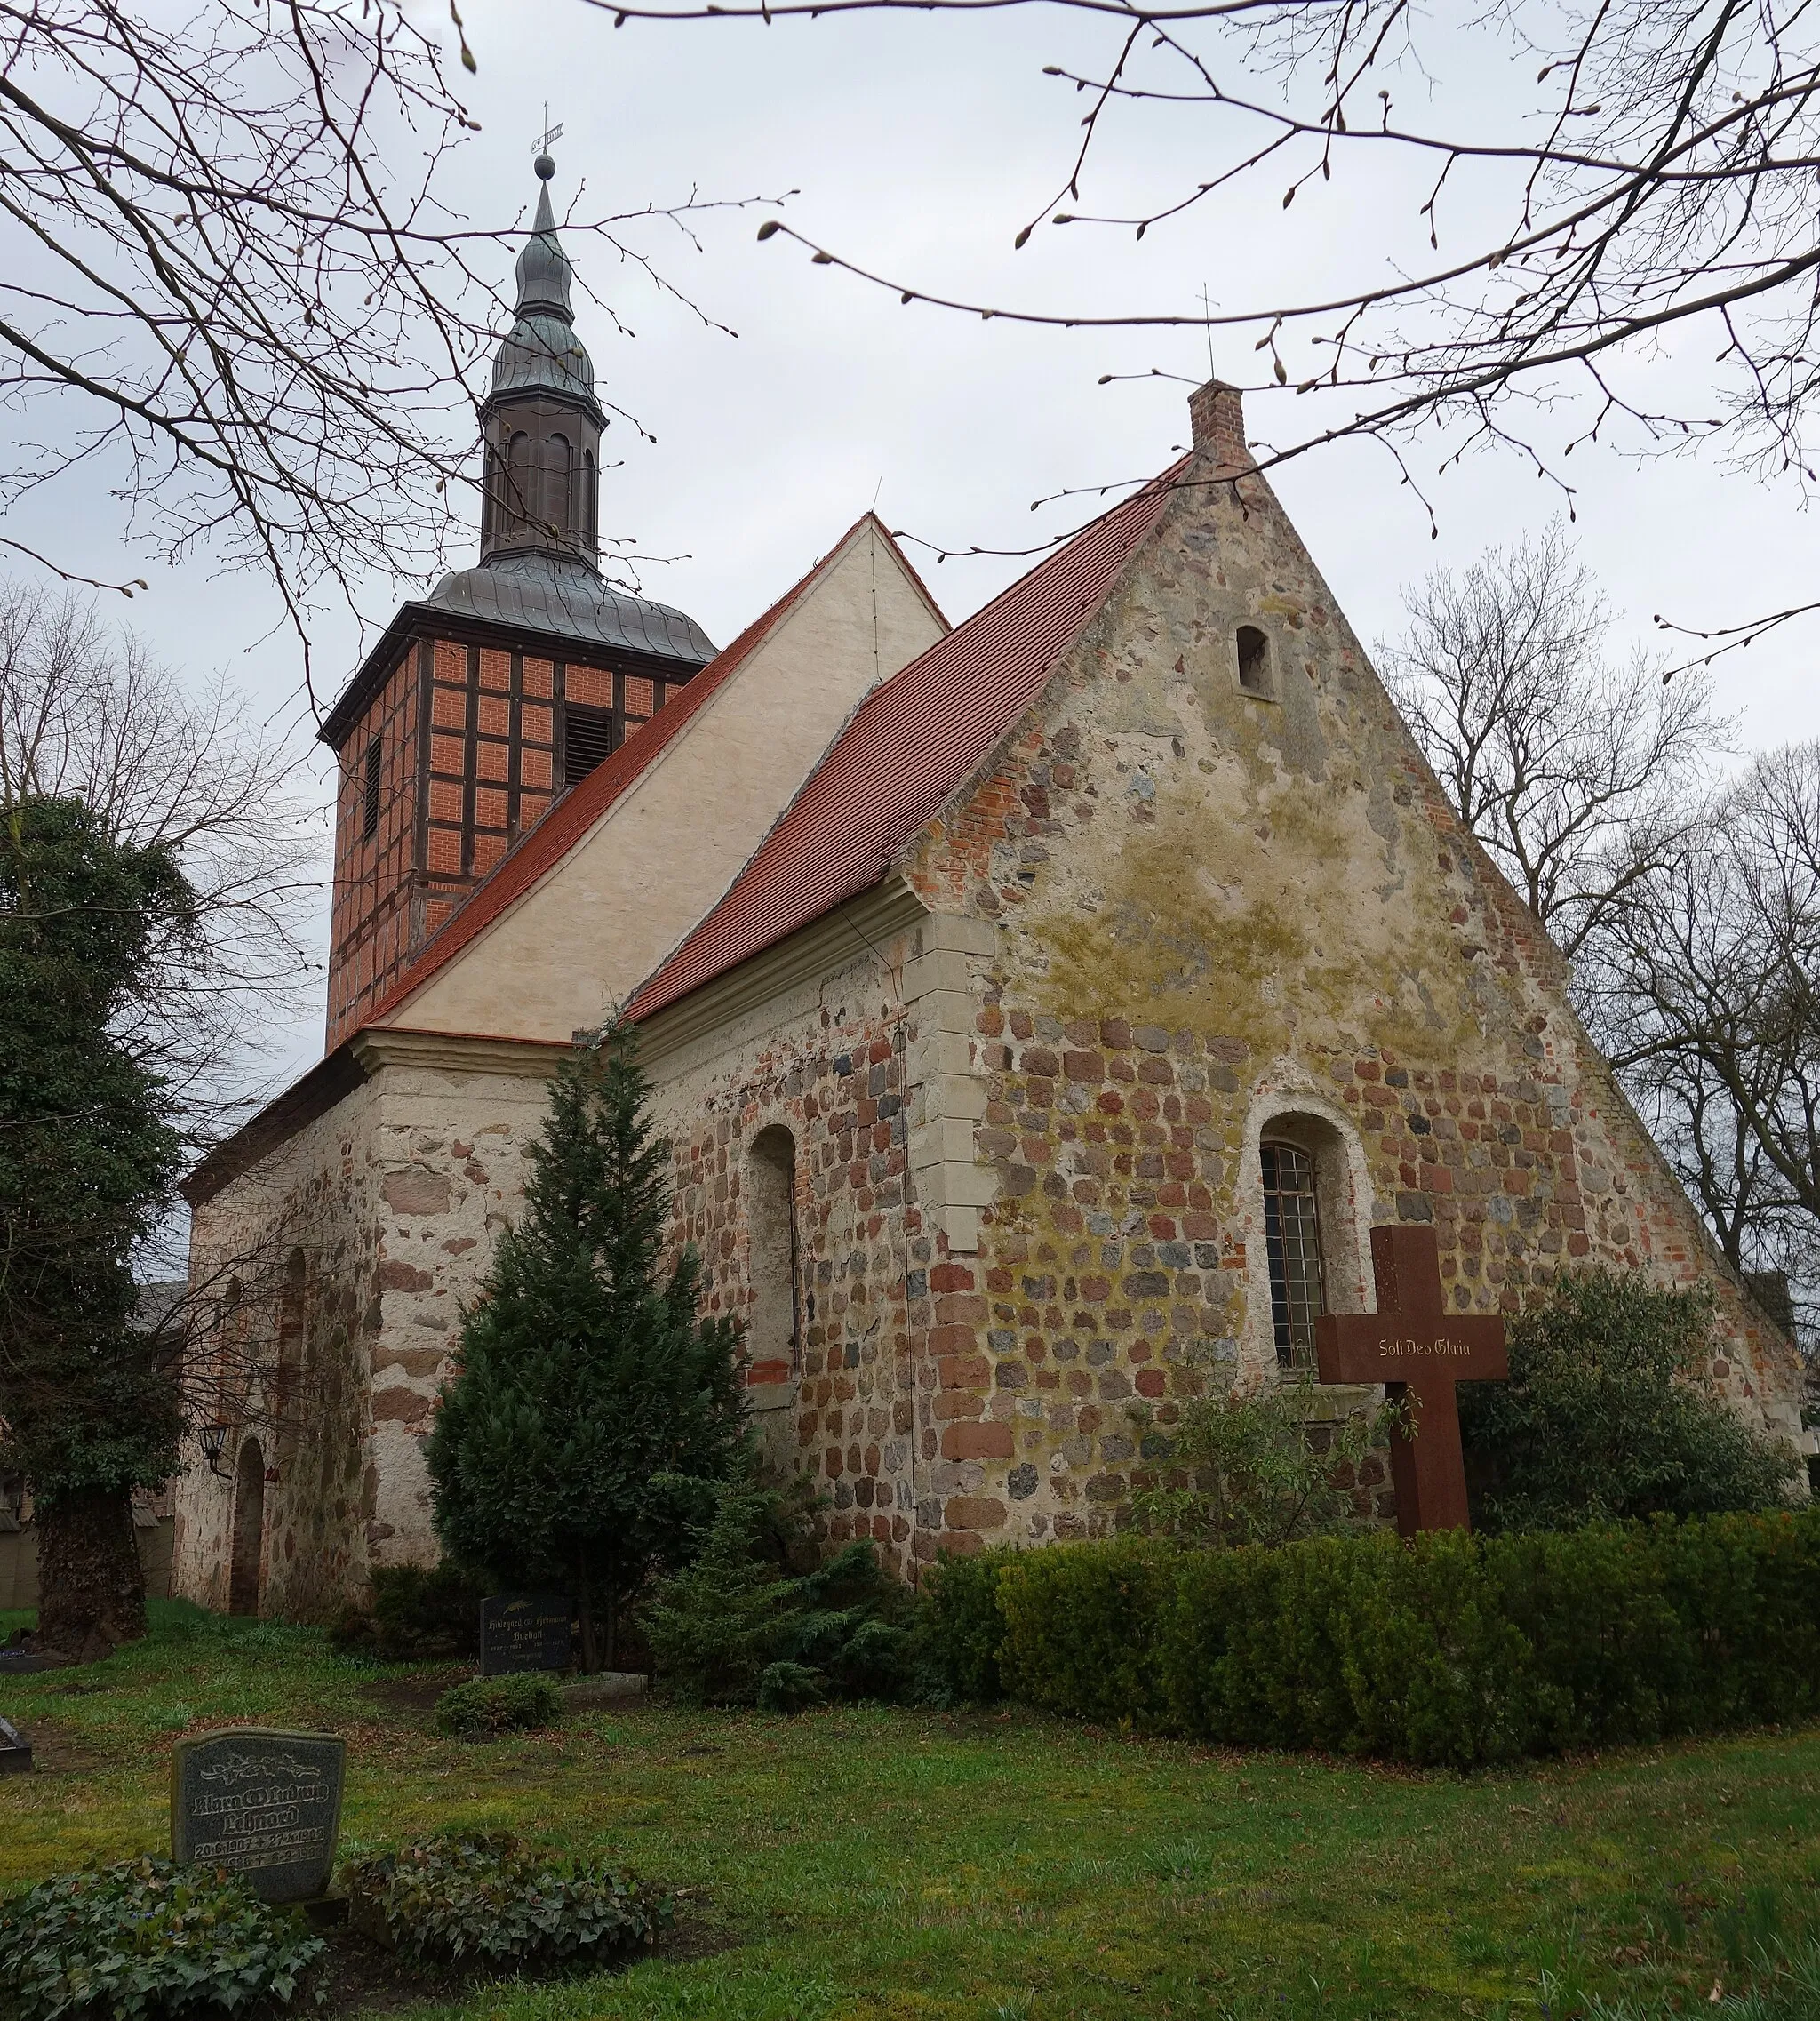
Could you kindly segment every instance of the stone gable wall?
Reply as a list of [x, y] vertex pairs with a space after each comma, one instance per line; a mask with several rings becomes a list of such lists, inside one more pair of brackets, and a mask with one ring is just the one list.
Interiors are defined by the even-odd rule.
[[[1049, 694], [957, 807], [922, 838], [905, 873], [927, 905], [993, 923], [998, 953], [975, 986], [974, 1058], [986, 1098], [978, 1154], [994, 1180], [976, 1257], [945, 1257], [937, 1267], [950, 1306], [930, 1344], [946, 1424], [988, 1459], [982, 1489], [947, 1504], [939, 1541], [950, 1546], [1098, 1533], [1162, 1453], [1178, 1402], [1209, 1380], [1251, 1385], [1274, 1370], [1256, 1143], [1273, 1115], [1321, 1136], [1333, 1169], [1322, 1241], [1345, 1252], [1329, 1290], [1340, 1310], [1370, 1306], [1367, 1234], [1374, 1220], [1432, 1222], [1456, 1308], [1513, 1311], [1577, 1259], [1718, 1283], [1721, 1350], [1712, 1374], [1749, 1417], [1792, 1433], [1796, 1374], [1787, 1347], [1741, 1292], [1566, 1003], [1563, 966], [1544, 934], [1456, 820], [1281, 509], [1255, 477], [1241, 487], [1188, 490], [1052, 683]], [[1267, 630], [1277, 699], [1240, 691], [1232, 640], [1240, 623]], [[1361, 1505], [1385, 1498], [1374, 1477], [1358, 1482]]]
[[547, 1098], [543, 1073], [420, 1064], [400, 1057], [380, 1072], [372, 1142], [377, 1241], [366, 1309], [371, 1377], [364, 1503], [366, 1559], [371, 1566], [434, 1562], [437, 1556], [424, 1455], [436, 1400], [459, 1351], [461, 1306], [476, 1295], [500, 1230], [516, 1220], [522, 1209], [525, 1146], [540, 1133]]

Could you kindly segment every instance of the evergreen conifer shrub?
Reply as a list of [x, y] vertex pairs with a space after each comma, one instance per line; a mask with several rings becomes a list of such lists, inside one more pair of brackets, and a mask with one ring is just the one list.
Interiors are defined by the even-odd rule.
[[522, 1219], [500, 1238], [491, 1271], [464, 1322], [458, 1372], [444, 1393], [427, 1450], [437, 1532], [452, 1559], [486, 1569], [504, 1585], [570, 1592], [578, 1602], [586, 1668], [613, 1666], [619, 1610], [655, 1567], [682, 1563], [692, 1554], [704, 1501], [743, 1461], [746, 1431], [735, 1322], [699, 1318], [700, 1269], [692, 1247], [662, 1272], [669, 1146], [652, 1134], [629, 1033], [614, 1026], [577, 1046], [555, 1075], [544, 1131], [531, 1150]]
[[902, 1618], [909, 1610], [909, 1598], [879, 1565], [870, 1541], [852, 1541], [808, 1573], [792, 1574], [765, 1545], [768, 1538], [786, 1541], [791, 1526], [780, 1493], [748, 1482], [722, 1491], [695, 1560], [658, 1584], [640, 1617], [658, 1670], [684, 1703], [754, 1704], [766, 1711], [793, 1711], [829, 1697], [898, 1697], [906, 1681], [910, 1637]]
[[552, 1677], [543, 1673], [521, 1673], [491, 1677], [476, 1677], [451, 1687], [437, 1701], [434, 1714], [436, 1729], [449, 1735], [473, 1737], [491, 1737], [504, 1732], [539, 1729], [554, 1723], [561, 1716], [564, 1704], [561, 1685]]

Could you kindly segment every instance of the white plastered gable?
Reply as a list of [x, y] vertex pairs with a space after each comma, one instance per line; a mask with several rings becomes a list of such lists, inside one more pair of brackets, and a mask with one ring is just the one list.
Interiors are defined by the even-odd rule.
[[943, 635], [946, 625], [882, 529], [868, 517], [819, 564], [795, 600], [675, 739], [547, 873], [385, 1019], [409, 1029], [561, 1042], [599, 1022], [718, 901], [865, 696]]

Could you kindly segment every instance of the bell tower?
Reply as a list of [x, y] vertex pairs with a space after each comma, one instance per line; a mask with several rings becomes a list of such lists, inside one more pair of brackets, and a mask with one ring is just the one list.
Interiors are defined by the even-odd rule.
[[574, 331], [571, 293], [573, 268], [556, 236], [549, 188], [556, 165], [546, 152], [533, 164], [541, 183], [533, 233], [517, 257], [515, 321], [496, 352], [491, 389], [483, 407], [484, 467], [481, 556], [483, 564], [516, 555], [544, 555], [597, 565], [599, 446], [605, 419], [595, 395], [593, 365]]
[[598, 451], [606, 418], [595, 395], [593, 365], [572, 325], [571, 263], [557, 237], [548, 186], [556, 166], [546, 151], [533, 164], [541, 185], [532, 230], [517, 259], [515, 314], [494, 355], [491, 387], [481, 410], [483, 443], [480, 563], [446, 575], [426, 598], [403, 604], [325, 719], [319, 737], [337, 753], [339, 772], [327, 1040], [333, 1050], [380, 1007], [418, 954], [553, 804], [603, 767], [714, 655], [714, 645], [688, 615], [604, 580], [598, 567]]

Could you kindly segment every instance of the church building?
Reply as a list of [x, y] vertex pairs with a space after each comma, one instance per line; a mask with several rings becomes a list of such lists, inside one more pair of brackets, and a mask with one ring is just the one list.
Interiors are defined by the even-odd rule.
[[[370, 1568], [435, 1559], [423, 1444], [497, 1233], [514, 1220], [549, 1074], [576, 1034], [626, 1005], [675, 1160], [674, 1237], [700, 1249], [713, 1309], [743, 1320], [749, 1400], [770, 1463], [817, 1482], [832, 1537], [869, 1536], [904, 1577], [940, 1550], [1101, 1534], [1156, 1458], [1184, 1394], [1266, 1383], [1310, 1359], [1315, 1316], [1374, 1308], [1369, 1228], [1385, 1221], [1433, 1226], [1453, 1309], [1507, 1314], [1583, 1262], [1716, 1288], [1716, 1382], [1749, 1419], [1802, 1443], [1794, 1351], [1729, 1269], [1569, 1007], [1561, 957], [1457, 818], [1246, 444], [1240, 394], [1215, 381], [1193, 395], [1191, 451], [954, 629], [870, 514], [720, 651], [686, 615], [609, 587], [595, 561], [600, 410], [545, 186], [487, 403], [481, 562], [400, 611], [323, 724], [339, 776], [326, 1057], [192, 1174], [193, 1271], [220, 1291], [222, 1355], [217, 1423], [179, 1489], [174, 1588], [210, 1606], [322, 1619], [362, 1594]], [[1359, 1483], [1361, 1502], [1392, 1513], [1388, 1479]]]

